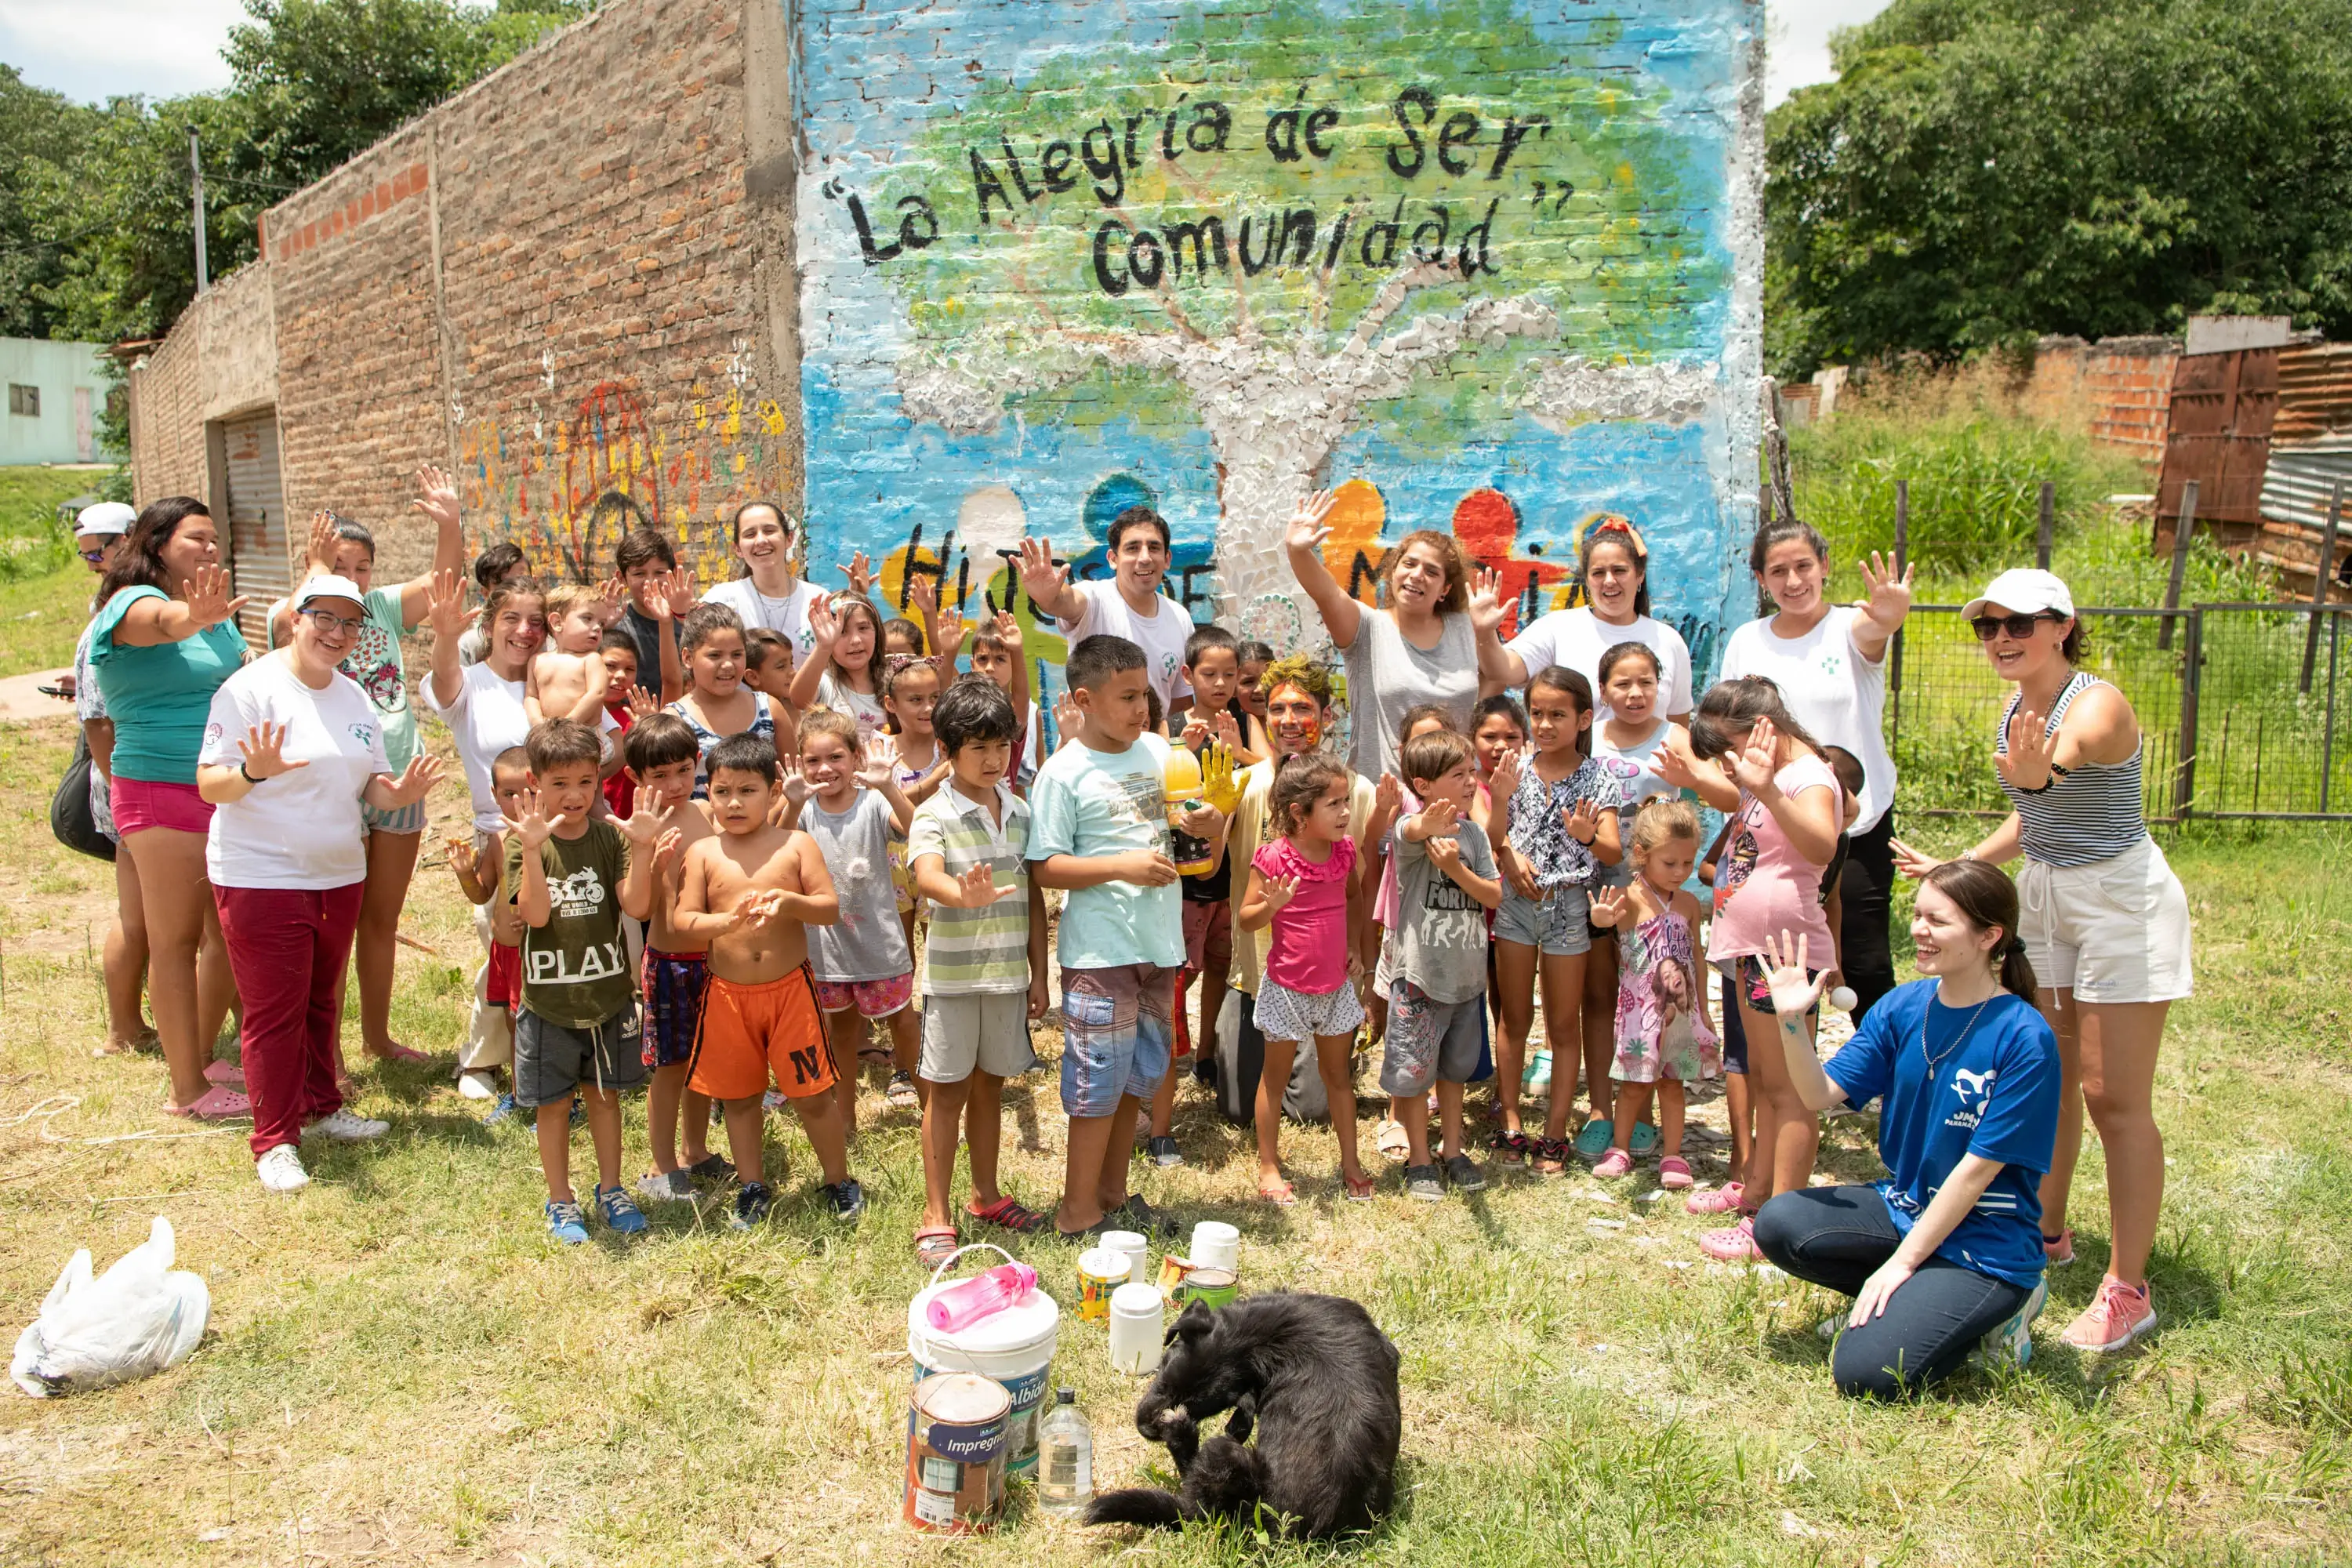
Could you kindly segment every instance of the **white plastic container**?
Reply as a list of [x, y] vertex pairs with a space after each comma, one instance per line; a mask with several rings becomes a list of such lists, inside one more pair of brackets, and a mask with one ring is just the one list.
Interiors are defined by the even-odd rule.
[[1142, 1283], [1150, 1280], [1149, 1238], [1139, 1233], [1121, 1230], [1106, 1232], [1099, 1237], [1097, 1244], [1100, 1248], [1123, 1254], [1128, 1258], [1129, 1267], [1127, 1278], [1129, 1283]]
[[[913, 1296], [908, 1310], [908, 1348], [915, 1382], [938, 1372], [971, 1372], [1002, 1384], [1012, 1404], [1006, 1423], [1005, 1475], [1012, 1479], [1033, 1477], [1037, 1457], [1038, 1424], [1056, 1343], [1060, 1306], [1040, 1287], [1011, 1305], [953, 1333], [929, 1326], [926, 1310], [929, 1299], [958, 1282], [942, 1279], [968, 1246], [936, 1270], [932, 1283]], [[1000, 1247], [975, 1245], [1013, 1261]]]
[[1232, 1270], [1238, 1275], [1238, 1229], [1224, 1222], [1205, 1220], [1197, 1223], [1192, 1234], [1188, 1260], [1193, 1267]]
[[1162, 1299], [1160, 1290], [1152, 1285], [1130, 1283], [1118, 1287], [1111, 1298], [1108, 1341], [1111, 1364], [1117, 1370], [1135, 1375], [1147, 1375], [1156, 1371], [1160, 1359], [1163, 1334]]

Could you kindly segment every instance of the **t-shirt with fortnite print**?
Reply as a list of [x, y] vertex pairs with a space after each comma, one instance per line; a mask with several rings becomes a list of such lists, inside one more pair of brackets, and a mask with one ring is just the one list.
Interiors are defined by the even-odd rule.
[[[1391, 976], [1408, 980], [1427, 997], [1441, 1004], [1459, 1004], [1481, 995], [1486, 988], [1486, 961], [1489, 946], [1485, 909], [1428, 856], [1427, 840], [1412, 841], [1396, 833], [1391, 858], [1398, 880], [1398, 910], [1389, 932]], [[1498, 874], [1487, 836], [1465, 816], [1445, 835], [1457, 840], [1465, 869], [1491, 880]]]
[[[595, 1028], [623, 1013], [635, 998], [624, 941], [617, 892], [630, 865], [630, 846], [624, 835], [608, 822], [592, 819], [578, 839], [551, 835], [539, 850], [550, 895], [550, 916], [543, 926], [524, 925], [521, 947], [521, 1005], [550, 1023], [574, 1029]], [[520, 836], [509, 833], [501, 896], [514, 902], [520, 888], [523, 847]]]

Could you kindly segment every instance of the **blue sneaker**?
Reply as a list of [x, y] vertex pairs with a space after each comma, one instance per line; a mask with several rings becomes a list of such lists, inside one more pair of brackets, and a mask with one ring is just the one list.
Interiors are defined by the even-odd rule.
[[632, 1235], [644, 1232], [648, 1226], [647, 1219], [637, 1204], [625, 1189], [618, 1185], [604, 1186], [599, 1185], [594, 1194], [595, 1205], [606, 1227], [616, 1234]]
[[1636, 1159], [1645, 1159], [1656, 1151], [1660, 1139], [1658, 1129], [1648, 1122], [1637, 1122], [1632, 1131], [1629, 1141], [1631, 1155]]
[[549, 1234], [556, 1241], [568, 1246], [583, 1245], [589, 1238], [582, 1206], [573, 1201], [550, 1201], [545, 1207]]
[[1613, 1143], [1613, 1124], [1609, 1119], [1596, 1118], [1588, 1121], [1574, 1138], [1573, 1146], [1578, 1157], [1589, 1163], [1596, 1163], [1605, 1157]]
[[483, 1119], [483, 1125], [494, 1128], [514, 1116], [519, 1109], [512, 1092], [502, 1092], [497, 1099], [492, 1108]]
[[2046, 1304], [2048, 1294], [2046, 1279], [2039, 1282], [2019, 1310], [1984, 1336], [1970, 1354], [1971, 1364], [1988, 1373], [2004, 1365], [2022, 1369], [2030, 1364], [2032, 1349], [2032, 1326]]

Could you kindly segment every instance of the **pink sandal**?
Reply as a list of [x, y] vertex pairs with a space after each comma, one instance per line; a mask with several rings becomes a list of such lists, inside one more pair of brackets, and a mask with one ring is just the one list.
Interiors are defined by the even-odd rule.
[[196, 1100], [184, 1107], [173, 1107], [166, 1103], [163, 1109], [165, 1114], [177, 1118], [205, 1121], [225, 1121], [251, 1117], [251, 1102], [246, 1092], [215, 1084]]
[[380, 1053], [372, 1051], [363, 1052], [369, 1058], [377, 1061], [418, 1064], [429, 1062], [432, 1058], [425, 1053], [394, 1041], [387, 1050]]
[[1693, 1173], [1687, 1163], [1679, 1156], [1664, 1156], [1659, 1163], [1659, 1180], [1661, 1187], [1669, 1190], [1679, 1190], [1690, 1188], [1694, 1183]]
[[1695, 1215], [1732, 1213], [1738, 1208], [1743, 1191], [1742, 1184], [1737, 1182], [1730, 1182], [1717, 1189], [1703, 1193], [1695, 1193], [1685, 1200], [1685, 1212]]
[[247, 1082], [240, 1063], [216, 1060], [207, 1065], [204, 1075], [207, 1084], [242, 1089]]
[[1726, 1262], [1762, 1261], [1763, 1256], [1753, 1240], [1753, 1215], [1743, 1215], [1738, 1225], [1703, 1233], [1698, 1239], [1699, 1248], [1710, 1258]]

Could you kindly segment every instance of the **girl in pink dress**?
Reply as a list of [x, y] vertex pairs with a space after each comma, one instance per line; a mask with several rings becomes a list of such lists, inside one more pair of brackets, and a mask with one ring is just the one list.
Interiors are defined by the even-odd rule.
[[1685, 889], [1699, 847], [1696, 811], [1679, 800], [1654, 796], [1638, 810], [1631, 832], [1631, 855], [1636, 874], [1629, 886], [1595, 890], [1591, 923], [1617, 931], [1619, 963], [1612, 1078], [1622, 1085], [1612, 1150], [1594, 1169], [1596, 1177], [1613, 1180], [1633, 1172], [1630, 1136], [1654, 1088], [1660, 1104], [1660, 1185], [1671, 1189], [1690, 1188], [1694, 1177], [1681, 1152], [1685, 1114], [1685, 1085], [1716, 1077], [1721, 1070], [1720, 1043], [1706, 1014], [1704, 972], [1696, 957], [1694, 935], [1700, 913], [1696, 899]]

